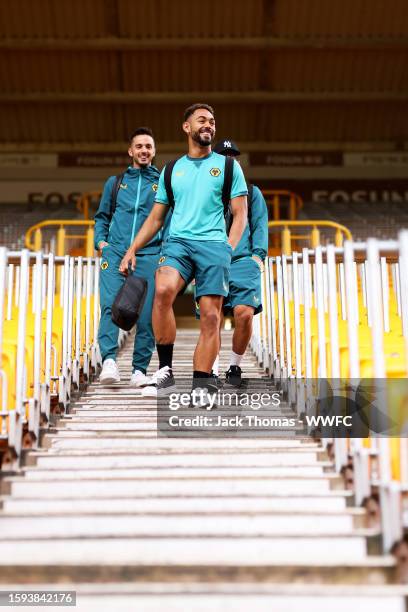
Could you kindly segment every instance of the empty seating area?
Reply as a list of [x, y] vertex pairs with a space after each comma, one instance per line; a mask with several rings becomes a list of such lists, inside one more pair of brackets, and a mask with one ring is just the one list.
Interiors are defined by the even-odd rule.
[[324, 219], [340, 223], [348, 227], [355, 240], [365, 240], [371, 236], [381, 240], [388, 239], [396, 239], [400, 227], [408, 227], [408, 211], [407, 204], [403, 202], [370, 202], [366, 201], [357, 203], [351, 202], [344, 203], [332, 202], [325, 204], [313, 202], [306, 202], [298, 217], [304, 219]]
[[[25, 247], [25, 234], [30, 227], [46, 219], [75, 219], [80, 218], [81, 214], [71, 206], [58, 207], [53, 210], [45, 206], [37, 206], [32, 210], [28, 210], [25, 205], [8, 205], [2, 204], [0, 207], [0, 246], [4, 246], [13, 250], [19, 250]], [[48, 250], [52, 236], [50, 233], [47, 239], [44, 240]]]

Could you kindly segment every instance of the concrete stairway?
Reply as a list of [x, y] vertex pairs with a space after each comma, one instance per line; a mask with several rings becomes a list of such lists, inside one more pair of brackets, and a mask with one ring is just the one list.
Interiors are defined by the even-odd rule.
[[[343, 610], [349, 605], [363, 611], [406, 612], [407, 586], [397, 585], [393, 558], [375, 552], [376, 534], [365, 528], [365, 512], [350, 505], [353, 499], [333, 470], [322, 446], [312, 440], [268, 439], [176, 439], [156, 437], [156, 402], [128, 388], [132, 347], [130, 338], [119, 359], [123, 383], [105, 390], [93, 383], [51, 433], [46, 433], [42, 450], [31, 452], [21, 475], [4, 478], [2, 484], [0, 590], [26, 587], [76, 590], [78, 611], [139, 610], [145, 612], [191, 610], [223, 610], [227, 606], [236, 611], [261, 610], [297, 611]], [[191, 356], [198, 332], [185, 330], [178, 333], [175, 376], [191, 371]], [[263, 376], [249, 354], [242, 367], [254, 378]], [[221, 366], [226, 369], [231, 335], [224, 333]]]

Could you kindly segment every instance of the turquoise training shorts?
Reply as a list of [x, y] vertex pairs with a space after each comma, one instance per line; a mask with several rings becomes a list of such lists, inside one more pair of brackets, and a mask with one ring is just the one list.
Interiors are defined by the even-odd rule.
[[[239, 305], [246, 305], [254, 307], [254, 315], [262, 311], [261, 273], [260, 268], [257, 262], [249, 256], [244, 256], [231, 262], [229, 289], [229, 295], [224, 299], [223, 310], [225, 315], [231, 314], [234, 308]], [[200, 319], [200, 313], [199, 304], [196, 300], [195, 307], [195, 313], [196, 319]]]
[[232, 261], [231, 266], [230, 274], [229, 293], [224, 302], [223, 308], [224, 314], [229, 314], [237, 305], [245, 305], [254, 307], [254, 315], [262, 311], [261, 273], [258, 263], [250, 256], [244, 256]]
[[173, 237], [169, 237], [162, 246], [162, 253], [158, 264], [159, 268], [167, 266], [174, 268], [179, 272], [184, 281], [188, 284], [195, 278], [195, 293], [197, 301], [203, 295], [218, 295], [226, 297], [229, 291], [229, 282], [232, 248], [227, 242], [217, 241], [200, 241]]

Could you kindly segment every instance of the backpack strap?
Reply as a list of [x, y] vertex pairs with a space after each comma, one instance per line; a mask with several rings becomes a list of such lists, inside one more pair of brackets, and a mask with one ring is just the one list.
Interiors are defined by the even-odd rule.
[[247, 211], [248, 223], [250, 231], [250, 236], [251, 244], [252, 242], [252, 224], [251, 213], [252, 207], [253, 191], [254, 187], [253, 184], [247, 182], [247, 188], [248, 192], [247, 201]]
[[227, 235], [229, 235], [233, 219], [232, 211], [230, 206], [232, 183], [233, 179], [234, 161], [233, 157], [226, 156], [225, 160], [224, 175], [224, 181], [222, 191], [222, 201], [224, 209], [224, 215], [226, 230]]
[[248, 196], [247, 197], [247, 203], [248, 223], [249, 224], [252, 234], [251, 223], [251, 213], [253, 194], [253, 188], [254, 188], [253, 184], [249, 183], [247, 183]]
[[174, 159], [167, 163], [165, 167], [164, 174], [164, 183], [168, 201], [170, 207], [173, 209], [175, 205], [174, 196], [171, 180], [173, 168], [178, 159]]
[[227, 217], [230, 208], [230, 204], [232, 184], [233, 178], [234, 160], [232, 157], [226, 156], [225, 160], [224, 177], [224, 181], [222, 191], [222, 200], [224, 208], [224, 217]]
[[114, 214], [116, 209], [118, 193], [120, 188], [120, 186], [124, 177], [125, 173], [116, 176], [112, 187], [111, 196], [111, 218], [112, 218]]

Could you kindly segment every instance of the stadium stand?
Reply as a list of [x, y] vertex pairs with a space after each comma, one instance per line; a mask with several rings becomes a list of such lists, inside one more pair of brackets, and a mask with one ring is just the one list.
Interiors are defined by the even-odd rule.
[[[17, 204], [0, 204], [0, 608], [7, 591], [75, 590], [77, 612], [167, 612], [192, 611], [276, 612], [408, 612], [408, 596], [408, 240], [407, 179], [408, 22], [406, 0], [226, 0], [220, 2], [105, 0], [21, 0], [0, 3], [0, 168], [1, 200]], [[198, 100], [210, 103], [216, 110], [217, 134], [233, 135], [244, 153], [242, 164], [247, 179], [264, 186], [270, 213], [270, 248], [263, 275], [263, 312], [255, 317], [251, 347], [241, 364], [258, 390], [269, 386], [279, 392], [282, 402], [274, 414], [296, 422], [275, 436], [171, 439], [157, 434], [156, 403], [129, 386], [133, 333], [120, 335], [121, 384], [103, 389], [97, 380], [101, 361], [97, 344], [99, 260], [91, 249], [91, 226], [72, 228], [60, 221], [92, 219], [98, 193], [69, 206], [79, 188], [92, 189], [127, 165], [124, 144], [137, 124], [152, 126], [158, 146], [158, 167], [186, 150], [180, 125], [183, 108]], [[175, 352], [175, 376], [191, 375], [191, 358], [198, 332], [179, 324]], [[34, 186], [40, 202], [66, 200], [67, 207], [27, 209]], [[222, 331], [221, 370], [229, 366], [231, 333]], [[352, 412], [352, 432], [343, 422]], [[283, 218], [304, 224], [279, 223]]]
[[[21, 213], [15, 205], [2, 205], [0, 209], [0, 244], [12, 250], [19, 250], [25, 247], [25, 237], [26, 233], [30, 227], [46, 219], [50, 220], [59, 219], [66, 220], [81, 219], [81, 212], [72, 207], [58, 207], [53, 210], [45, 206], [36, 206], [34, 210], [28, 211], [25, 206], [21, 206]], [[45, 237], [44, 246], [47, 253], [50, 248], [50, 243], [54, 233]]]
[[[2, 479], [4, 536], [0, 563], [4, 581], [19, 583], [27, 577], [38, 585], [48, 581], [51, 564], [64, 579], [65, 588], [77, 589], [81, 611], [128, 609], [131, 601], [157, 610], [173, 601], [175, 606], [208, 606], [213, 596], [238, 610], [247, 610], [245, 600], [238, 603], [237, 593], [246, 593], [261, 611], [284, 600], [284, 610], [294, 610], [298, 596], [302, 598], [302, 610], [341, 610], [349, 604], [368, 612], [385, 609], [401, 612], [406, 604], [406, 565], [390, 555], [403, 545], [408, 487], [406, 421], [407, 390], [381, 386], [381, 380], [405, 380], [407, 370], [408, 232], [401, 232], [398, 241], [345, 242], [344, 247], [321, 246], [267, 259], [263, 290], [264, 311], [256, 318], [251, 346], [257, 362], [248, 354], [243, 366], [259, 383], [266, 372], [282, 395], [281, 414], [297, 417], [304, 424], [282, 438], [202, 440], [156, 438], [155, 403], [127, 387], [128, 377], [115, 389], [103, 389], [93, 380], [100, 364], [95, 340], [98, 318], [98, 259], [0, 250], [0, 278], [7, 279], [0, 291], [2, 362], [2, 412], [3, 470], [18, 469], [26, 448], [36, 449], [22, 473], [14, 472]], [[339, 394], [345, 389], [337, 381], [347, 377], [350, 384], [361, 377], [369, 382], [363, 412], [368, 423], [364, 435], [339, 437], [312, 424], [304, 427], [306, 417], [316, 416], [321, 382], [327, 378]], [[185, 375], [196, 332], [179, 330], [175, 377]], [[384, 421], [376, 417], [375, 394], [381, 394], [393, 422], [385, 425], [390, 437], [382, 437]], [[128, 366], [131, 344], [123, 334], [120, 366]], [[369, 521], [366, 509], [379, 506]], [[230, 343], [230, 335], [223, 333], [223, 347]], [[124, 589], [124, 571], [131, 585]], [[227, 366], [225, 347], [221, 364]], [[140, 584], [140, 571], [148, 584]]]
[[0, 276], [2, 283], [0, 290], [0, 312], [1, 316], [0, 341], [2, 359], [1, 366], [1, 408], [3, 452], [3, 468], [12, 468], [19, 464], [22, 449], [39, 445], [40, 427], [50, 424], [51, 416], [66, 410], [72, 393], [97, 370], [98, 360], [96, 337], [99, 319], [98, 290], [99, 268], [97, 260], [89, 258], [56, 257], [51, 253], [46, 256], [43, 252], [31, 253], [27, 250], [19, 252], [7, 251], [5, 247], [0, 248]]
[[299, 214], [299, 218], [307, 220], [317, 219], [322, 220], [324, 219], [344, 224], [349, 228], [355, 239], [363, 241], [371, 237], [382, 239], [396, 239], [398, 232], [401, 227], [405, 227], [408, 223], [408, 217], [405, 203], [390, 202], [382, 201], [384, 202], [334, 203], [330, 203], [330, 205], [313, 202], [306, 203]]
[[[384, 551], [388, 551], [402, 537], [403, 529], [407, 527], [406, 514], [402, 509], [407, 503], [408, 482], [407, 463], [408, 443], [406, 437], [408, 423], [406, 378], [408, 369], [407, 352], [408, 326], [407, 318], [408, 232], [402, 231], [398, 241], [381, 241], [371, 238], [365, 243], [347, 241], [342, 249], [332, 245], [268, 259], [264, 288], [264, 302], [267, 306], [258, 321], [251, 343], [258, 360], [282, 387], [299, 415], [316, 412], [316, 404], [311, 400], [320, 396], [321, 411], [328, 405], [323, 403], [329, 390], [327, 386], [322, 387], [322, 380], [330, 380], [330, 393], [338, 392], [344, 398], [357, 398], [357, 409], [364, 412], [365, 442], [357, 435], [324, 439], [333, 446], [335, 464], [338, 471], [348, 466], [350, 461], [355, 473], [355, 494], [358, 503], [380, 489]], [[402, 383], [390, 382], [386, 379], [400, 379]], [[353, 393], [344, 392], [354, 385]], [[344, 415], [344, 405], [338, 414]]]

